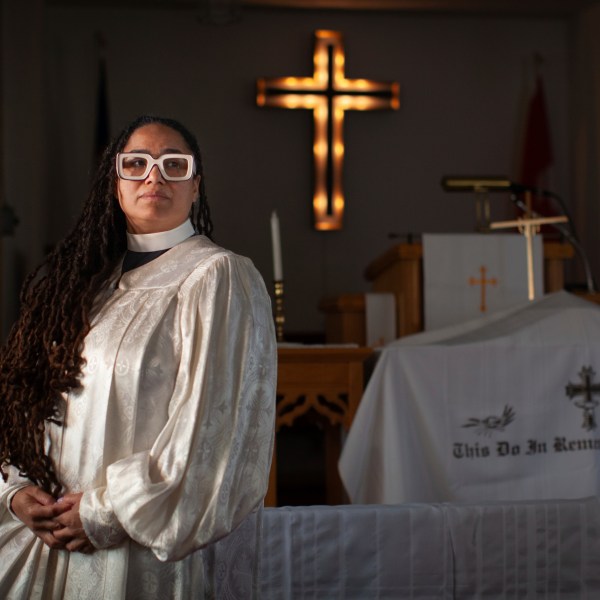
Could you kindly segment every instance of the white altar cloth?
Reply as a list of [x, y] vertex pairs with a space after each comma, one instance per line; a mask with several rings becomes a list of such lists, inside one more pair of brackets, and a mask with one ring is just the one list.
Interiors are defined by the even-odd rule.
[[[419, 504], [395, 506], [315, 506], [265, 509], [262, 514], [262, 539], [256, 590], [263, 600], [320, 600], [325, 599], [372, 600], [473, 600], [597, 600], [600, 596], [600, 504], [596, 498], [565, 501], [466, 504]], [[212, 546], [207, 560], [215, 582], [215, 597], [224, 600], [246, 600], [253, 597], [251, 569], [254, 560], [246, 550], [255, 528], [248, 524]]]
[[[384, 348], [355, 417], [340, 459], [340, 474], [353, 503], [399, 504], [406, 502], [478, 502], [496, 500], [533, 500], [582, 497], [600, 494], [600, 438], [595, 423], [600, 387], [600, 307], [561, 291], [531, 303], [467, 323], [398, 340]], [[589, 390], [585, 394], [585, 374], [588, 367], [597, 374], [588, 373]]]

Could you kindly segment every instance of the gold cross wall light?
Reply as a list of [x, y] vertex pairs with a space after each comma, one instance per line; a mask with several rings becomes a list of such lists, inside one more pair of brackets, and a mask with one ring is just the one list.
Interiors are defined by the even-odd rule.
[[399, 109], [399, 84], [395, 82], [380, 82], [364, 79], [348, 79], [345, 75], [345, 57], [341, 32], [318, 29], [315, 33], [314, 62], [313, 77], [296, 77], [262, 78], [257, 81], [257, 105], [263, 107], [275, 107], [289, 109], [308, 109], [313, 111], [314, 123], [313, 151], [314, 161], [314, 180], [313, 209], [315, 229], [324, 231], [341, 229], [345, 204], [342, 179], [344, 151], [343, 122], [346, 110], [363, 110]]

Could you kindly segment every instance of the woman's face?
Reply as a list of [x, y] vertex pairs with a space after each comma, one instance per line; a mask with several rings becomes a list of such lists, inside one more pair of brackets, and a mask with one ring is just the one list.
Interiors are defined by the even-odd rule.
[[[164, 179], [157, 165], [154, 166], [144, 180], [128, 180], [117, 178], [116, 191], [120, 206], [126, 217], [127, 229], [130, 233], [153, 233], [167, 231], [180, 225], [187, 219], [193, 202], [198, 196], [200, 177], [196, 176], [184, 181], [169, 181]], [[182, 153], [187, 155], [192, 153], [180, 133], [160, 123], [153, 123], [141, 127], [134, 131], [121, 152], [142, 152], [157, 158], [164, 154]]]

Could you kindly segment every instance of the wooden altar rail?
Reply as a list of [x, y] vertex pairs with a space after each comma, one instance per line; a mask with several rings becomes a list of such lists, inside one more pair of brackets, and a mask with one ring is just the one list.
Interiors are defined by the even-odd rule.
[[[397, 338], [423, 331], [423, 272], [422, 265], [423, 251], [421, 243], [402, 243], [394, 246], [370, 264], [365, 271], [365, 278], [372, 283], [372, 292], [393, 292], [396, 300]], [[326, 338], [329, 343], [355, 343], [364, 346], [366, 337], [365, 299], [363, 294], [345, 294], [334, 297], [326, 298], [318, 306], [326, 315]], [[564, 261], [574, 257], [574, 249], [570, 244], [557, 242], [544, 242], [544, 289], [547, 294], [564, 288]]]
[[[276, 432], [283, 426], [292, 426], [298, 417], [310, 411], [317, 413], [325, 425], [325, 460], [327, 503], [344, 504], [345, 493], [337, 469], [337, 462], [341, 451], [340, 426], [348, 432], [363, 393], [363, 363], [372, 353], [372, 349], [363, 347], [319, 346], [289, 347], [279, 346], [278, 351], [278, 371], [276, 421]], [[275, 445], [265, 506], [277, 506], [277, 453]]]

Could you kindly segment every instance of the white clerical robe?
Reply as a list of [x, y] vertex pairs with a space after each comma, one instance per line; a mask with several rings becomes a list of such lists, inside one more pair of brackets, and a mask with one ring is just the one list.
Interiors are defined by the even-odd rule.
[[47, 424], [47, 446], [67, 492], [83, 492], [80, 513], [87, 535], [98, 550], [90, 555], [50, 549], [8, 511], [7, 500], [16, 489], [30, 483], [11, 470], [8, 483], [0, 483], [0, 598], [205, 598], [205, 553], [195, 551], [228, 534], [245, 519], [256, 519], [267, 487], [273, 440], [276, 375], [276, 348], [270, 303], [263, 281], [249, 260], [218, 247], [201, 235], [186, 240], [148, 264], [123, 274], [101, 300], [85, 342], [82, 387], [64, 397], [64, 427]]

